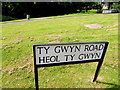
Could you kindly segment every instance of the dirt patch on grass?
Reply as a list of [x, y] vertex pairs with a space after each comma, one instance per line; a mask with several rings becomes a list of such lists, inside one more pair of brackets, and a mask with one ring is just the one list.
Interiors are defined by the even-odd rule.
[[103, 25], [95, 24], [88, 24], [83, 26], [87, 27], [92, 28], [94, 29], [101, 28], [103, 27]]
[[4, 38], [0, 38], [0, 40], [6, 40], [8, 38], [6, 37], [2, 37]]
[[61, 41], [62, 39], [62, 35], [46, 35], [48, 38], [45, 39], [48, 40], [48, 43], [56, 43]]

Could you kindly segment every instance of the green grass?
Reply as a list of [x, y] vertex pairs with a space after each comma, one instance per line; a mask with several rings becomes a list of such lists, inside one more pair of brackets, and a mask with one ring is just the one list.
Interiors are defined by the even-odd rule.
[[[59, 66], [53, 67], [39, 68], [39, 86], [42, 88], [117, 88], [118, 82], [118, 14], [96, 14], [92, 16], [76, 17], [58, 19], [54, 19], [42, 21], [26, 22], [13, 24], [3, 25], [2, 28], [2, 37], [4, 37], [4, 40], [0, 40], [2, 41], [2, 85], [3, 88], [33, 88], [35, 87], [34, 80], [34, 74], [33, 49], [32, 51], [33, 44], [48, 43], [55, 43], [86, 42], [107, 41], [109, 42], [109, 46], [105, 57], [104, 62], [98, 77], [97, 82], [92, 82], [94, 74], [96, 69], [97, 63], [91, 63], [81, 64], [71, 65]], [[99, 24], [104, 26], [102, 28], [94, 29], [83, 26], [87, 24]]]

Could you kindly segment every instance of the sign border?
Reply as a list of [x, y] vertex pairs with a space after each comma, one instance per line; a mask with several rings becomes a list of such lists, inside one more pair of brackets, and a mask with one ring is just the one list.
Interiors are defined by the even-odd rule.
[[[103, 60], [106, 52], [107, 47], [109, 42], [103, 41], [105, 42], [88, 42], [74, 43], [57, 43], [43, 44], [34, 44], [33, 46], [34, 60], [34, 65], [37, 67], [47, 67], [56, 66], [63, 65], [76, 64], [83, 63], [96, 62]], [[81, 44], [99, 44], [100, 43], [105, 43], [105, 46], [102, 54], [101, 59], [98, 59], [86, 60], [75, 61], [67, 62], [54, 63], [46, 64], [36, 65], [36, 56], [35, 47], [38, 46], [49, 46], [62, 45], [68, 45]]]

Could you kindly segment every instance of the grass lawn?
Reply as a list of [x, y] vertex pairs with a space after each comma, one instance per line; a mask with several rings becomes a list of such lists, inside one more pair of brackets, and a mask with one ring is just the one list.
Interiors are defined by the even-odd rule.
[[[118, 32], [118, 14], [96, 14], [92, 16], [76, 17], [67, 18], [55, 19], [39, 21], [29, 22], [17, 23], [5, 25], [2, 26], [2, 36], [1, 40], [2, 44], [1, 50], [2, 48], [2, 87], [5, 88], [35, 88], [34, 79], [34, 72], [33, 49], [32, 51], [33, 44], [48, 43], [61, 43], [86, 42], [107, 41], [109, 42], [109, 44], [103, 65], [100, 72], [98, 77], [97, 82], [92, 82], [94, 75], [96, 69], [97, 63], [91, 63], [81, 64], [71, 65], [59, 66], [51, 67], [39, 68], [39, 87], [42, 88], [117, 88], [118, 86]], [[86, 27], [83, 25], [87, 25], [90, 24], [97, 24], [102, 25], [102, 27], [97, 29], [93, 28]]]

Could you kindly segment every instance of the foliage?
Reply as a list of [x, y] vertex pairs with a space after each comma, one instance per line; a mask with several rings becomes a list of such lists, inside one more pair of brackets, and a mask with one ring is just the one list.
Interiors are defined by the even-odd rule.
[[[27, 12], [27, 8], [29, 4], [29, 7], [31, 3], [29, 3], [23, 2], [25, 3], [19, 2], [2, 2], [2, 14], [6, 16], [10, 16], [16, 18], [20, 18], [24, 17]], [[26, 12], [26, 13], [25, 14], [25, 12]]]
[[83, 10], [87, 11], [86, 12], [91, 9], [94, 8], [92, 7], [98, 3], [92, 2], [36, 2], [36, 4], [32, 2], [3, 2], [2, 5], [3, 15], [8, 16], [10, 16], [14, 18], [26, 18], [26, 15], [29, 14], [32, 16], [30, 17], [37, 17], [50, 16], [61, 15], [73, 13], [80, 12]]
[[1, 21], [4, 21], [13, 20], [16, 19], [9, 16], [4, 16], [2, 15]]
[[116, 3], [113, 3], [113, 9], [119, 10], [117, 11], [120, 12], [120, 2]]

